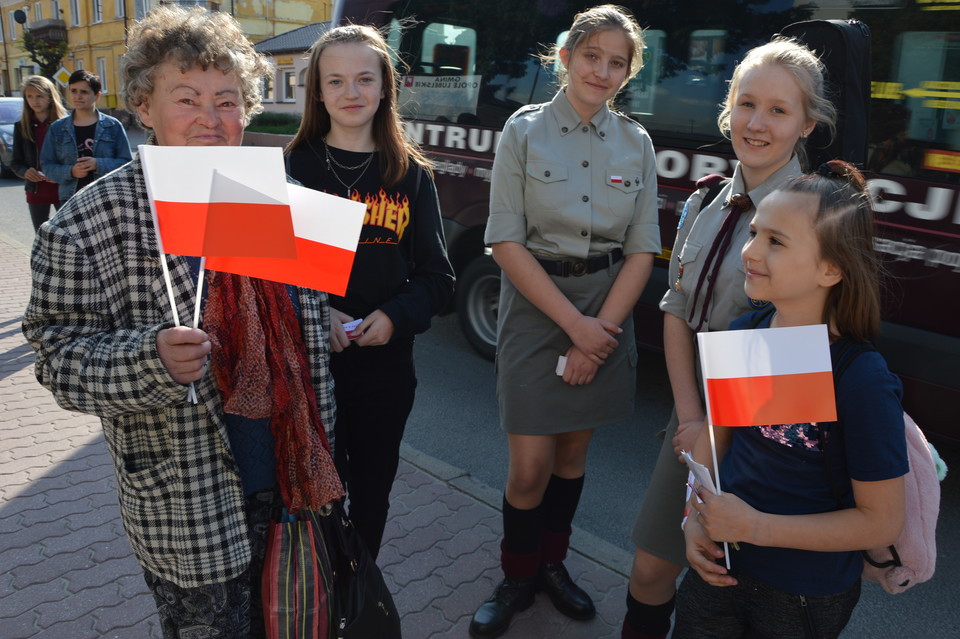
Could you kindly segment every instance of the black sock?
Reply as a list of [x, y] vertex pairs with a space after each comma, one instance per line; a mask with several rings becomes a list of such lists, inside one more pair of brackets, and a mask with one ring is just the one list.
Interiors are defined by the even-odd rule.
[[519, 555], [523, 555], [535, 552], [539, 548], [542, 522], [542, 504], [532, 509], [524, 510], [518, 509], [509, 504], [504, 495], [503, 500], [503, 513], [504, 547], [508, 552]]
[[569, 532], [574, 517], [578, 507], [584, 484], [584, 476], [571, 479], [562, 478], [556, 475], [551, 475], [548, 485], [545, 491], [543, 502], [544, 513], [543, 518], [543, 527], [553, 532], [564, 533]]
[[627, 611], [624, 623], [632, 629], [646, 636], [653, 637], [665, 637], [671, 628], [670, 617], [674, 609], [675, 597], [671, 598], [668, 602], [658, 605], [648, 605], [637, 600], [628, 592], [626, 601]]

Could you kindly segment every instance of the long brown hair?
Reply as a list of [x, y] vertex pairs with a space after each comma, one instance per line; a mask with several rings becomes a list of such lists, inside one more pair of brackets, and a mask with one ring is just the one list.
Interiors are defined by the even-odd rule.
[[23, 95], [23, 108], [19, 126], [22, 136], [31, 142], [35, 142], [33, 135], [31, 123], [33, 116], [33, 111], [27, 101], [25, 92], [28, 87], [32, 88], [46, 95], [50, 101], [46, 122], [51, 123], [65, 116], [67, 112], [62, 102], [60, 94], [53, 83], [45, 77], [38, 75], [32, 75], [24, 80], [22, 91]]
[[880, 319], [880, 264], [873, 245], [874, 216], [866, 181], [861, 173], [852, 165], [840, 160], [833, 160], [819, 167], [816, 173], [790, 179], [776, 190], [783, 192], [809, 193], [817, 196], [819, 203], [814, 222], [814, 229], [819, 243], [820, 259], [828, 261], [838, 268], [843, 278], [830, 289], [824, 308], [822, 321], [829, 326], [835, 326], [838, 334], [862, 342], [873, 341], [879, 333]]
[[432, 176], [431, 164], [418, 147], [406, 137], [397, 107], [397, 75], [391, 60], [390, 47], [377, 29], [363, 25], [348, 25], [327, 30], [310, 48], [305, 84], [306, 102], [304, 113], [298, 132], [285, 149], [286, 154], [314, 139], [325, 137], [331, 128], [331, 120], [325, 104], [321, 99], [320, 58], [326, 48], [334, 45], [356, 43], [367, 45], [379, 57], [383, 83], [383, 97], [373, 118], [373, 139], [380, 153], [380, 167], [384, 186], [389, 188], [399, 183], [407, 173], [410, 159], [420, 165]]

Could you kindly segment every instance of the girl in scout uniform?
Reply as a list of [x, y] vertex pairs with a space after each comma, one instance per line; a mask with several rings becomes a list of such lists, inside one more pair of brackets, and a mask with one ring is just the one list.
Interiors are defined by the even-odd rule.
[[706, 418], [700, 392], [694, 345], [697, 331], [726, 330], [732, 320], [767, 303], [751, 299], [743, 292], [744, 268], [738, 253], [748, 238], [749, 223], [755, 204], [789, 178], [800, 175], [805, 139], [817, 125], [834, 130], [835, 108], [824, 96], [822, 65], [808, 49], [790, 40], [779, 39], [750, 50], [735, 70], [718, 121], [721, 132], [730, 139], [739, 163], [731, 179], [701, 212], [699, 207], [713, 182], [708, 176], [686, 203], [679, 224], [669, 272], [669, 288], [659, 306], [664, 312], [664, 346], [675, 407], [645, 499], [634, 528], [635, 557], [632, 569], [622, 636], [627, 639], [665, 637], [670, 628], [670, 617], [674, 607], [675, 582], [686, 563], [683, 537], [680, 533], [687, 469], [679, 460], [680, 450], [690, 450]]
[[563, 564], [584, 479], [587, 448], [595, 428], [627, 419], [633, 411], [636, 353], [631, 312], [648, 279], [659, 245], [655, 156], [650, 138], [641, 126], [610, 109], [609, 103], [641, 67], [642, 33], [632, 17], [607, 4], [577, 14], [566, 41], [547, 60], [562, 63], [561, 90], [550, 103], [525, 107], [508, 120], [495, 158], [491, 189], [491, 209], [485, 239], [503, 272], [497, 347], [498, 402], [509, 449], [509, 469], [503, 504], [502, 581], [474, 615], [469, 629], [472, 637], [496, 637], [505, 632], [513, 614], [532, 605], [536, 588], [545, 589], [561, 613], [583, 621], [596, 615], [590, 596], [573, 583]]

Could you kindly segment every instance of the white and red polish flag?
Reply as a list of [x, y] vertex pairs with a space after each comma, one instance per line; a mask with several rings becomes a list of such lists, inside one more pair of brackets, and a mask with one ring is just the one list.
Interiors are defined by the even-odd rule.
[[281, 149], [269, 147], [169, 147], [140, 145], [139, 152], [147, 188], [164, 253], [192, 256], [243, 255], [295, 259], [297, 253]]
[[290, 202], [297, 255], [295, 259], [255, 256], [224, 256], [208, 257], [205, 264], [208, 269], [234, 273], [323, 291], [343, 296], [346, 291], [366, 210], [366, 204], [287, 183], [288, 197]]
[[833, 421], [837, 418], [828, 334], [826, 324], [795, 327], [698, 333], [698, 337], [709, 423], [720, 426], [745, 426]]

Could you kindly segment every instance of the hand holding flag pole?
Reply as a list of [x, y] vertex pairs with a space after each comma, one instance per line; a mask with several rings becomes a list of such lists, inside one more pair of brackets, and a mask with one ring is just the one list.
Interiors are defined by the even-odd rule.
[[[192, 325], [199, 329], [205, 269], [220, 271], [344, 295], [347, 285], [367, 205], [286, 183], [281, 149], [270, 147], [166, 147], [141, 145], [139, 149], [157, 240], [158, 251], [174, 323], [181, 326], [165, 253], [201, 257]], [[191, 383], [187, 398], [196, 404], [196, 387]], [[406, 229], [410, 211], [397, 223]]]
[[[714, 427], [759, 426], [833, 421], [837, 419], [828, 331], [825, 324], [792, 327], [698, 333], [698, 339], [709, 433], [717, 494], [721, 493], [719, 466]], [[729, 545], [724, 541], [725, 565], [730, 568]]]

